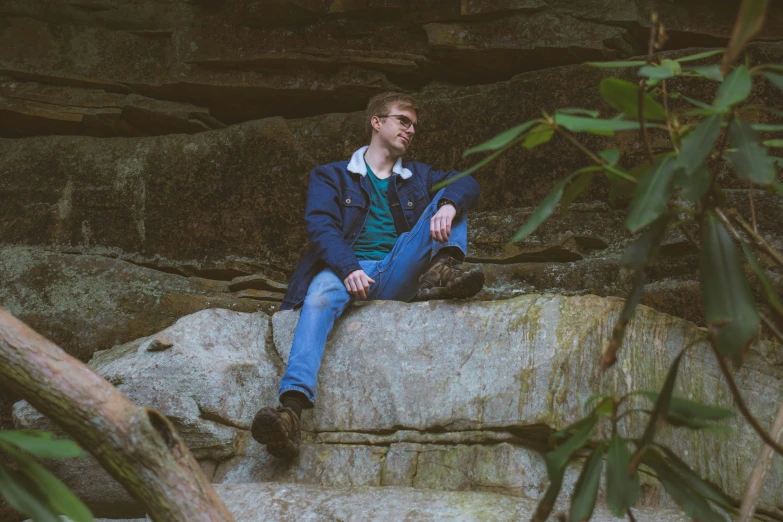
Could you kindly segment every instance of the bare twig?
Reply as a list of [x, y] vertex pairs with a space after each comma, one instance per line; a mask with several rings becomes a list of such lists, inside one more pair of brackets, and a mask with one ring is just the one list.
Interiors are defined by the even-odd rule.
[[603, 166], [608, 163], [587, 148], [572, 136], [568, 133], [563, 131], [560, 127], [555, 127], [555, 130], [565, 137], [566, 139], [578, 148], [593, 161], [599, 166]]
[[774, 249], [770, 245], [762, 236], [755, 232], [751, 227], [739, 214], [735, 209], [729, 209], [726, 212], [746, 233], [753, 240], [753, 244], [756, 248], [770, 256], [779, 266], [783, 267], [783, 257]]
[[716, 336], [713, 331], [710, 335], [710, 344], [718, 362], [721, 370], [728, 384], [736, 405], [744, 417], [766, 444], [779, 455], [783, 456], [783, 447], [774, 440], [763, 428], [758, 422], [749, 410], [743, 399], [734, 379], [723, 356], [718, 352], [716, 341]]
[[[773, 457], [771, 448], [765, 445], [762, 448], [750, 477], [737, 520], [737, 522], [750, 522], [753, 516], [763, 483]], [[778, 409], [771, 431], [771, 435], [777, 442], [783, 434], [783, 403], [781, 403]]]
[[630, 521], [631, 522], [636, 522], [636, 520], [633, 514], [632, 513], [630, 508], [628, 508], [627, 511], [627, 515]]
[[[763, 252], [773, 259], [779, 266], [783, 267], [783, 259], [780, 255], [761, 235], [754, 232], [750, 225], [743, 219], [736, 210], [732, 208], [725, 212], [733, 219], [752, 240], [751, 245], [755, 247], [759, 251]], [[722, 222], [739, 238], [739, 235], [727, 218], [719, 208], [715, 208], [715, 213]]]
[[697, 251], [701, 251], [700, 246], [695, 239], [690, 231], [686, 228], [684, 223], [680, 223], [678, 226], [688, 240]]
[[[765, 314], [759, 313], [760, 316], [765, 325], [775, 336], [779, 341], [783, 342], [783, 334], [777, 327], [774, 322], [771, 321]], [[771, 307], [773, 310], [775, 308]]]
[[639, 83], [638, 98], [638, 118], [640, 125], [640, 130], [641, 138], [646, 147], [650, 163], [654, 163], [654, 156], [652, 147], [646, 127], [646, 122], [644, 118], [644, 98], [647, 79], [643, 78]]
[[672, 145], [676, 152], [679, 154], [680, 151], [675, 139], [674, 138], [675, 133], [672, 124], [671, 119], [671, 115], [668, 103], [668, 94], [666, 80], [662, 80], [663, 104], [666, 116], [666, 123]]

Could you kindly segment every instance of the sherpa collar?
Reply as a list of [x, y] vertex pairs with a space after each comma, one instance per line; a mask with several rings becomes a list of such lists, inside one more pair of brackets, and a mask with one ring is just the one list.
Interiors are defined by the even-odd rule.
[[[347, 167], [348, 171], [359, 174], [363, 176], [367, 174], [366, 166], [364, 158], [365, 153], [369, 146], [364, 146], [354, 152]], [[412, 172], [408, 169], [402, 167], [402, 160], [400, 156], [396, 161], [392, 169], [392, 173], [400, 175], [402, 179], [407, 179], [412, 176]]]

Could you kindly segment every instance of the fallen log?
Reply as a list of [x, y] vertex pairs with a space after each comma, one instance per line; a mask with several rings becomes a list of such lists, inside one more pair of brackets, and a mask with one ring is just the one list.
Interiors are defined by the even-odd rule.
[[27, 326], [0, 307], [0, 379], [7, 388], [20, 396], [58, 425], [86, 450], [143, 505], [152, 519], [157, 522], [234, 522], [233, 518], [220, 499], [168, 419], [155, 410], [141, 407], [132, 402], [113, 386], [83, 363], [67, 354], [59, 347]]

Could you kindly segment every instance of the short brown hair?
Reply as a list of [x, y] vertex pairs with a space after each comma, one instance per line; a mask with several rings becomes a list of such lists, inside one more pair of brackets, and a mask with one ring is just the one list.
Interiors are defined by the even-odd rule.
[[406, 94], [397, 92], [386, 92], [377, 95], [369, 100], [366, 111], [366, 130], [369, 137], [372, 137], [372, 127], [371, 123], [372, 117], [388, 113], [392, 105], [396, 105], [401, 108], [411, 109], [418, 113], [420, 109], [414, 98]]

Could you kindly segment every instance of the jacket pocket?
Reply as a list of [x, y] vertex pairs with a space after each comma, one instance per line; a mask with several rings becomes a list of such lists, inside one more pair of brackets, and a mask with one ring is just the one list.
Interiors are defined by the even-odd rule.
[[361, 192], [351, 189], [345, 189], [342, 195], [343, 199], [341, 204], [346, 207], [356, 207], [365, 208], [365, 199]]
[[400, 204], [403, 210], [407, 213], [415, 211], [421, 213], [426, 206], [427, 201], [426, 196], [426, 190], [422, 185], [418, 185], [399, 193]]

